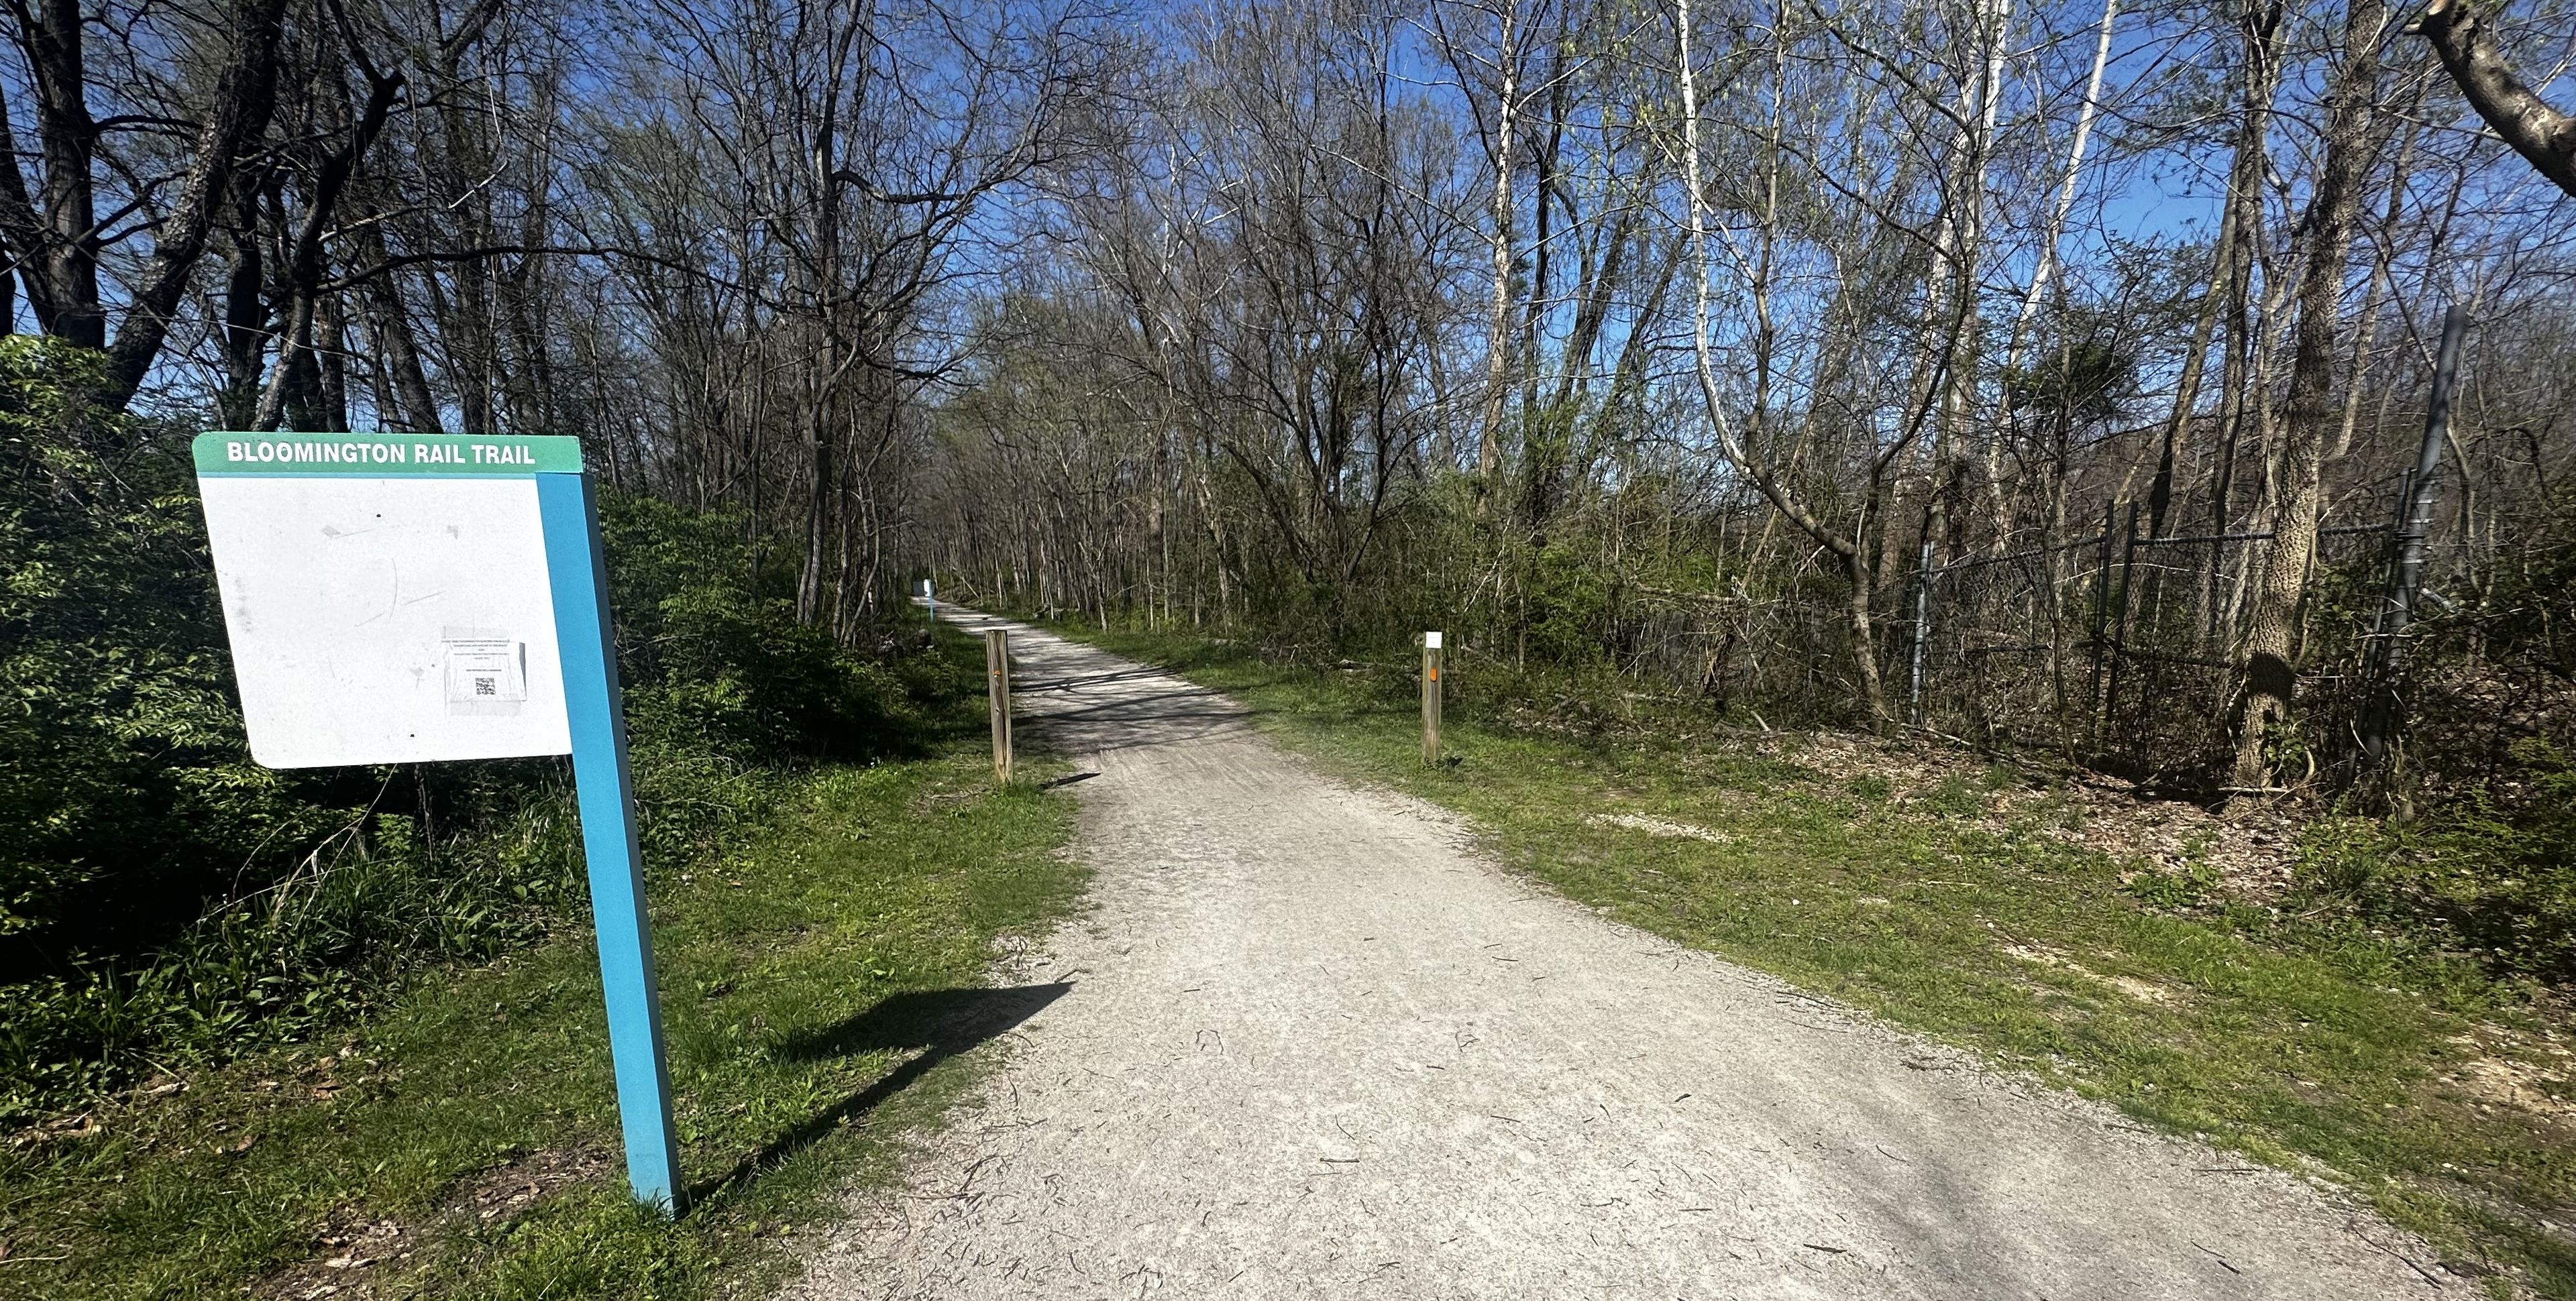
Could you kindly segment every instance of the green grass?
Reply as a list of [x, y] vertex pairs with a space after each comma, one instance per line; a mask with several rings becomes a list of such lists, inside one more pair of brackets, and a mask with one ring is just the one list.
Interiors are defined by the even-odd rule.
[[[2567, 1068], [2546, 1053], [2547, 1020], [2522, 996], [2467, 964], [2359, 926], [2220, 902], [2187, 873], [2122, 880], [2121, 863], [2043, 833], [2047, 818], [2073, 816], [2072, 805], [2022, 798], [2008, 817], [1984, 816], [2004, 790], [2028, 793], [2035, 779], [2005, 767], [1953, 778], [1898, 804], [1881, 778], [1834, 779], [1800, 762], [1796, 737], [1723, 737], [1680, 714], [1574, 738], [1493, 724], [1488, 701], [1450, 709], [1443, 742], [1455, 766], [1425, 768], [1403, 671], [1326, 673], [1268, 666], [1243, 649], [1166, 636], [1067, 630], [1117, 652], [1160, 662], [1244, 699], [1275, 737], [1349, 775], [1399, 788], [1463, 812], [1502, 861], [1623, 922], [1761, 968], [2187, 1135], [2197, 1135], [2271, 1163], [2341, 1180], [2467, 1272], [2501, 1265], [2487, 1288], [2576, 1297], [2576, 1132], [2516, 1108], [2488, 1105], [2446, 1080], [2477, 1056], [2463, 1036], [2504, 1032], [2552, 1076]], [[1596, 820], [1603, 814], [1656, 818], [1719, 832], [1725, 843], [1653, 835]], [[1452, 683], [1475, 673], [1452, 652]]]
[[[299, 1295], [319, 1284], [367, 1285], [341, 1294], [489, 1298], [689, 1298], [760, 1289], [786, 1267], [778, 1236], [824, 1217], [850, 1181], [890, 1178], [903, 1145], [970, 1083], [978, 1060], [956, 1054], [1046, 999], [975, 993], [1005, 936], [1038, 936], [1079, 897], [1081, 873], [1057, 853], [1069, 833], [1070, 803], [1027, 785], [993, 791], [985, 758], [964, 740], [946, 756], [801, 777], [772, 828], [689, 873], [656, 876], [651, 901], [691, 1212], [673, 1224], [635, 1210], [624, 1189], [596, 961], [581, 927], [485, 968], [423, 973], [381, 1014], [317, 1044], [245, 1060], [168, 1095], [106, 1108], [91, 1134], [0, 1148], [0, 1298], [80, 1299]], [[327, 1271], [349, 1237], [379, 1264]], [[355, 1232], [388, 1219], [404, 1227], [399, 1236]]]

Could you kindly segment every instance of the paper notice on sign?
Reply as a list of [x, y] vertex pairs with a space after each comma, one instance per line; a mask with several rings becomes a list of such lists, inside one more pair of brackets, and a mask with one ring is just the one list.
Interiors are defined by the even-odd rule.
[[448, 710], [451, 715], [515, 715], [528, 697], [526, 643], [488, 629], [444, 628], [440, 649], [444, 663]]

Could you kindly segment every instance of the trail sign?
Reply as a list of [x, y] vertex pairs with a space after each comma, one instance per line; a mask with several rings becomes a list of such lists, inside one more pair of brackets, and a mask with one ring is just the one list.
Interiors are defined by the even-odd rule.
[[674, 1210], [678, 1161], [595, 502], [573, 437], [211, 433], [197, 437], [193, 450], [253, 758], [268, 767], [287, 768], [571, 754], [573, 761], [630, 1179], [637, 1200]]

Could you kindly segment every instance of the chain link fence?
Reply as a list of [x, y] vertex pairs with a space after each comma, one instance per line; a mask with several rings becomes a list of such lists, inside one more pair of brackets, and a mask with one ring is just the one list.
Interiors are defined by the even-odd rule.
[[[2191, 786], [2227, 765], [2240, 662], [2259, 584], [2275, 539], [2269, 531], [2150, 537], [2133, 508], [2113, 510], [2093, 535], [2003, 556], [1970, 558], [1919, 573], [1907, 642], [1908, 702], [1918, 723], [1982, 744], [2048, 746], [2151, 782]], [[2391, 577], [2393, 524], [2333, 526], [2320, 530], [2299, 635], [2301, 711], [2308, 767], [2346, 761], [2368, 702], [2371, 646]]]

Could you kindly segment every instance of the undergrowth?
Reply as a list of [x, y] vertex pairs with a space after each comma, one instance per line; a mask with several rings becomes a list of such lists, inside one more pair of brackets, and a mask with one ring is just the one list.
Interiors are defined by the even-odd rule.
[[[420, 963], [471, 963], [534, 941], [562, 920], [581, 879], [568, 771], [560, 759], [275, 772], [249, 761], [183, 429], [84, 407], [105, 359], [47, 338], [0, 337], [0, 678], [0, 975], [0, 1132], [96, 1103], [117, 1090], [310, 1034], [367, 1010]], [[951, 722], [949, 706], [981, 685], [971, 652], [940, 654], [909, 624], [850, 649], [794, 618], [783, 569], [764, 565], [740, 516], [613, 496], [602, 513], [645, 859], [659, 869], [703, 861], [768, 816], [780, 789], [812, 764], [921, 754]]]
[[1044, 1007], [1062, 986], [986, 989], [987, 970], [1008, 936], [1039, 938], [1078, 896], [1083, 873], [1057, 853], [1070, 831], [1070, 802], [1026, 784], [993, 789], [971, 700], [955, 708], [955, 743], [928, 757], [816, 768], [773, 784], [766, 821], [682, 870], [655, 871], [649, 889], [688, 1209], [676, 1222], [638, 1211], [625, 1187], [597, 961], [587, 929], [573, 924], [489, 962], [422, 970], [324, 1039], [260, 1050], [91, 1109], [78, 1124], [0, 1147], [0, 1297], [48, 1301], [206, 1301], [229, 1297], [442, 1297], [516, 1301], [688, 1301], [762, 1291], [794, 1263], [783, 1236], [834, 1216], [849, 1185], [895, 1178], [902, 1149], [977, 1077], [976, 1046]]

